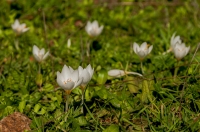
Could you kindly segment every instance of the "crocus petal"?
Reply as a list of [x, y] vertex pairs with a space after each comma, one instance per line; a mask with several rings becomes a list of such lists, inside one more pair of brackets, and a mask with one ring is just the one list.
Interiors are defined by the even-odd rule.
[[26, 28], [22, 29], [22, 32], [25, 32], [29, 30], [29, 28]]
[[99, 26], [97, 20], [94, 20], [92, 24], [93, 27], [95, 28], [99, 28]]
[[140, 58], [144, 58], [147, 54], [147, 52], [143, 51], [139, 51], [138, 54]]
[[176, 44], [181, 44], [181, 41], [180, 36], [175, 36], [175, 33], [174, 33], [171, 38], [170, 42], [172, 50], [172, 52]]
[[86, 84], [90, 81], [91, 77], [89, 73], [86, 69], [84, 69], [80, 76], [80, 78], [84, 78], [83, 79], [82, 83], [85, 84]]
[[15, 29], [19, 26], [20, 26], [20, 24], [17, 18], [14, 23], [13, 25], [12, 23], [12, 28]]
[[43, 56], [45, 53], [45, 49], [43, 47], [39, 52], [39, 54]]
[[34, 58], [39, 62], [41, 61], [41, 59], [40, 56], [39, 58], [37, 54], [33, 54]]
[[72, 90], [74, 88], [75, 84], [74, 82], [68, 82], [65, 84], [64, 85], [63, 89], [66, 90]]
[[71, 75], [71, 72], [69, 68], [65, 65], [64, 66], [61, 72], [61, 73], [63, 76], [65, 80], [69, 79]]
[[184, 52], [176, 51], [175, 50], [175, 54], [174, 52], [176, 58], [178, 59], [182, 59], [184, 54]]
[[79, 78], [78, 82], [75, 83], [74, 88], [79, 87], [77, 86], [81, 85], [83, 78]]
[[21, 29], [26, 28], [26, 24], [24, 23], [23, 22], [20, 26]]
[[41, 59], [38, 55], [39, 51], [39, 49], [35, 44], [33, 47], [33, 50], [32, 50], [34, 58], [39, 62], [41, 61]]
[[85, 28], [86, 32], [88, 33], [91, 26], [91, 22], [89, 21], [88, 21]]
[[188, 54], [190, 47], [189, 45], [189, 47], [185, 47], [185, 52], [184, 57]]
[[39, 51], [39, 49], [35, 44], [33, 47], [33, 54], [36, 54], [37, 55]]
[[190, 49], [190, 46], [186, 48], [186, 54], [188, 54]]
[[16, 19], [14, 23], [15, 25], [19, 26], [20, 24], [18, 19]]
[[94, 72], [94, 67], [93, 70], [90, 64], [86, 67], [86, 68], [90, 75], [90, 79], [92, 77]]
[[180, 36], [176, 36], [173, 40], [173, 44], [180, 43], [181, 43]]
[[79, 75], [83, 72], [83, 68], [80, 66], [78, 67]]
[[73, 82], [77, 82], [79, 78], [79, 74], [78, 70], [74, 70], [71, 75], [71, 78]]
[[148, 54], [152, 51], [153, 47], [153, 45], [151, 45], [148, 50]]
[[61, 73], [59, 72], [57, 72], [57, 81], [58, 85], [62, 88], [64, 88], [64, 79]]
[[44, 60], [48, 57], [49, 53], [49, 51], [43, 56], [43, 60]]
[[94, 73], [94, 67], [93, 69], [89, 71], [90, 75], [91, 79]]
[[69, 66], [69, 69], [71, 73], [75, 70], [73, 68]]
[[138, 44], [134, 42], [133, 47], [134, 52], [137, 54], [137, 50], [139, 49], [139, 45]]
[[102, 32], [102, 31], [104, 27], [103, 24], [99, 29], [98, 35], [99, 34]]
[[13, 24], [11, 26], [13, 30], [16, 30], [16, 26], [17, 25]]
[[145, 42], [143, 42], [140, 47], [141, 50], [145, 50], [149, 47], [147, 47], [147, 43]]

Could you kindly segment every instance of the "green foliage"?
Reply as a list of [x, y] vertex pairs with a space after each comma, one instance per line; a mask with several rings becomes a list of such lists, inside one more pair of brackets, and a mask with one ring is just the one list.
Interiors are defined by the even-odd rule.
[[119, 126], [115, 125], [111, 124], [113, 125], [111, 125], [102, 132], [119, 132]]
[[[28, 116], [32, 121], [31, 127], [32, 131], [43, 132], [94, 132], [145, 131], [200, 131], [200, 89], [199, 77], [200, 69], [199, 64], [200, 60], [199, 55], [199, 51], [195, 54], [196, 47], [199, 42], [200, 31], [199, 16], [199, 2], [194, 0], [178, 1], [144, 1], [140, 0], [131, 2], [123, 0], [106, 2], [99, 0], [84, 0], [80, 1], [66, 0], [41, 0], [37, 1], [17, 0], [2, 0], [0, 3], [0, 40], [1, 44], [0, 61], [0, 119], [16, 111], [18, 111]], [[56, 79], [56, 72], [61, 70], [64, 64], [73, 67], [75, 70], [79, 65], [85, 66], [90, 63], [95, 71], [91, 80], [85, 90], [85, 103], [81, 106], [81, 99], [82, 93], [81, 89], [77, 88], [72, 91], [70, 98], [69, 111], [64, 113], [66, 99], [66, 95], [63, 90], [59, 88]], [[153, 50], [143, 61], [144, 76], [140, 77], [133, 75], [127, 75], [117, 78], [112, 78], [108, 76], [108, 70], [113, 69], [119, 69], [141, 73], [140, 60], [133, 50], [133, 42], [141, 43], [146, 41], [148, 44], [153, 45]], [[191, 47], [190, 53], [178, 62], [174, 57], [173, 52], [166, 52], [170, 47], [170, 38], [174, 32], [181, 37], [181, 39], [186, 45]], [[85, 26], [87, 21], [98, 20], [99, 24], [104, 26], [103, 32], [97, 37], [90, 38], [85, 31]], [[43, 62], [39, 64], [33, 57], [32, 50], [33, 44], [50, 52], [50, 56]], [[18, 18], [21, 23], [25, 23], [30, 30], [18, 36], [12, 31], [11, 24]], [[90, 45], [90, 56], [87, 55], [88, 42]], [[70, 37], [71, 41], [71, 47], [68, 47], [67, 42]], [[16, 49], [18, 43], [19, 50]], [[84, 112], [80, 112], [82, 107]]]

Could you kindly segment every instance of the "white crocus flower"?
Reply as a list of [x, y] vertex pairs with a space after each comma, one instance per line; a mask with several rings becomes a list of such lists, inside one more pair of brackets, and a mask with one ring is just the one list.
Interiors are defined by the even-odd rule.
[[84, 69], [80, 66], [78, 68], [79, 74], [79, 78], [83, 78], [83, 80], [81, 86], [84, 87], [86, 86], [91, 79], [93, 75], [94, 71], [94, 67], [93, 69], [90, 64]]
[[131, 74], [140, 76], [144, 76], [143, 75], [135, 72], [130, 72], [122, 70], [117, 69], [113, 69], [108, 71], [108, 75], [112, 77], [119, 77], [123, 76], [127, 74]]
[[170, 48], [170, 52], [172, 49], [172, 52], [176, 44], [181, 44], [182, 43], [180, 37], [181, 36], [175, 36], [175, 33], [174, 33], [171, 38], [170, 43], [171, 47]]
[[12, 28], [18, 35], [25, 32], [29, 30], [29, 28], [26, 28], [26, 24], [24, 23], [20, 24], [17, 18], [14, 23], [14, 24], [11, 25]]
[[32, 51], [35, 59], [39, 62], [41, 62], [47, 58], [49, 54], [49, 50], [45, 55], [45, 49], [43, 48], [40, 50], [35, 44], [33, 47], [33, 51]]
[[86, 32], [90, 35], [88, 36], [94, 37], [98, 36], [98, 34], [99, 36], [102, 31], [104, 27], [103, 25], [99, 27], [98, 20], [97, 22], [96, 20], [92, 22], [88, 21], [86, 27], [85, 28]]
[[65, 64], [60, 74], [59, 70], [57, 73], [57, 82], [59, 86], [63, 89], [69, 94], [71, 91], [72, 90], [77, 87], [82, 83], [83, 78], [79, 78], [79, 72], [78, 70], [74, 70], [70, 67], [67, 67]]
[[173, 50], [175, 56], [177, 60], [180, 60], [187, 55], [190, 49], [190, 45], [189, 47], [186, 47], [184, 43], [180, 44], [176, 44]]
[[126, 75], [125, 71], [117, 69], [113, 69], [108, 71], [108, 75], [112, 77], [120, 77]]
[[134, 52], [142, 59], [144, 59], [144, 57], [148, 55], [152, 50], [153, 49], [153, 45], [152, 44], [149, 48], [146, 42], [142, 43], [142, 45], [140, 46], [136, 43], [134, 41], [133, 48]]

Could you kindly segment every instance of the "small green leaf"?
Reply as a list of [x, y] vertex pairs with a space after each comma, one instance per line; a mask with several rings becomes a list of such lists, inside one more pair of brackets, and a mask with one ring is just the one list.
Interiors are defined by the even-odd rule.
[[88, 87], [85, 92], [85, 100], [87, 101], [91, 101], [91, 100], [94, 95], [94, 89], [95, 88], [91, 87], [92, 88]]
[[107, 99], [108, 97], [108, 91], [104, 88], [99, 89], [101, 90], [96, 91], [96, 94], [102, 99]]
[[148, 98], [150, 91], [149, 93], [149, 88], [147, 80], [144, 80], [142, 84], [142, 92], [140, 96], [141, 100], [141, 102], [146, 103], [148, 102]]
[[37, 113], [38, 113], [39, 109], [40, 111], [41, 105], [40, 104], [36, 104], [34, 108], [34, 112]]
[[42, 95], [40, 92], [38, 92], [34, 93], [34, 94], [30, 96], [30, 98], [29, 102], [32, 103], [36, 103], [41, 99]]
[[103, 85], [101, 84], [105, 84], [106, 80], [107, 82], [108, 75], [107, 71], [104, 69], [103, 69], [98, 72], [98, 76], [96, 81], [98, 82], [96, 83]]
[[21, 113], [23, 113], [24, 109], [26, 105], [26, 101], [21, 101], [19, 104], [18, 108]]
[[106, 109], [103, 109], [98, 112], [97, 113], [98, 117], [102, 117], [109, 113]]
[[44, 91], [49, 92], [54, 90], [54, 86], [51, 84], [48, 83], [46, 84], [45, 85], [42, 89]]
[[136, 77], [127, 76], [125, 79], [126, 83], [127, 81], [127, 86], [130, 92], [133, 93], [138, 93], [139, 87], [138, 82], [139, 81], [134, 78]]
[[42, 86], [43, 78], [42, 74], [38, 73], [36, 77], [36, 83], [40, 88]]
[[6, 105], [0, 104], [0, 110], [3, 109], [7, 108], [6, 107]]
[[46, 107], [42, 107], [40, 111], [36, 113], [42, 115], [46, 113]]
[[119, 127], [120, 126], [113, 124], [111, 125], [102, 132], [119, 132]]
[[85, 118], [84, 116], [81, 116], [75, 119], [79, 122], [77, 123], [81, 126], [84, 126], [88, 124], [88, 123]]
[[82, 92], [80, 88], [76, 88], [72, 90], [72, 93], [79, 95], [82, 95]]

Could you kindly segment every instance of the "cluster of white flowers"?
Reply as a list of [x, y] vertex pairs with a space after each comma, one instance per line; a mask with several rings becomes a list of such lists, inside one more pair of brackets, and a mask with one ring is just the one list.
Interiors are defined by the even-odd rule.
[[[175, 33], [174, 33], [171, 38], [170, 43], [171, 47], [170, 45], [170, 50], [168, 51], [172, 51], [177, 60], [180, 60], [187, 55], [190, 49], [190, 45], [189, 47], [186, 47], [184, 43], [183, 44], [180, 38], [180, 36], [175, 36]], [[133, 47], [134, 52], [139, 56], [141, 61], [152, 51], [153, 47], [153, 45], [150, 46], [145, 42], [142, 43], [140, 47], [136, 42], [134, 42]], [[122, 70], [118, 69], [114, 69], [109, 71], [108, 70], [108, 75], [112, 77], [120, 77], [128, 74], [132, 74], [142, 76], [141, 74], [134, 72], [129, 72]]]
[[75, 70], [69, 66], [69, 67], [65, 65], [64, 66], [60, 74], [59, 70], [57, 73], [57, 82], [59, 86], [65, 90], [69, 90], [70, 91], [72, 90], [80, 85], [84, 86], [88, 84], [88, 83], [91, 79], [93, 75], [94, 71], [95, 70], [91, 67], [90, 63], [85, 69], [80, 66], [79, 66], [77, 70]]
[[[91, 79], [93, 75], [94, 69], [92, 69], [90, 63], [84, 70], [80, 65], [77, 70], [72, 69], [70, 66], [68, 68], [65, 64], [61, 72], [57, 72], [57, 82], [60, 87], [66, 90], [71, 90], [79, 86], [80, 85], [85, 86]], [[170, 50], [168, 50], [173, 52], [177, 60], [180, 60], [187, 55], [190, 49], [190, 46], [186, 47], [184, 43], [183, 44], [179, 36], [175, 36], [175, 32], [171, 37], [170, 44]], [[143, 42], [140, 47], [135, 41], [133, 44], [133, 51], [139, 56], [141, 61], [152, 51], [153, 47], [153, 45], [149, 45], [145, 42]], [[94, 37], [100, 35], [104, 27], [103, 25], [99, 27], [98, 21], [94, 20], [93, 22], [88, 21], [85, 27], [85, 29], [89, 36]], [[34, 44], [33, 49], [33, 54], [35, 59], [39, 62], [41, 62], [47, 58], [49, 54], [49, 50], [46, 54], [44, 48], [40, 49], [36, 46]], [[127, 74], [132, 74], [142, 76], [141, 74], [134, 72], [129, 72], [122, 70], [117, 69], [113, 69], [113, 70], [108, 71], [108, 75], [114, 77], [119, 77], [123, 76]], [[18, 20], [15, 20], [14, 24], [11, 25], [13, 30], [19, 35], [29, 30], [29, 28], [26, 28], [26, 24], [20, 24]], [[69, 39], [68, 38], [67, 47], [70, 48], [71, 44], [71, 40]]]
[[[83, 67], [79, 66], [77, 70], [75, 70], [69, 66], [69, 67], [65, 65], [64, 66], [60, 74], [59, 70], [57, 73], [57, 82], [59, 86], [65, 90], [69, 90], [70, 91], [79, 86], [80, 84], [83, 87], [85, 87], [91, 79], [93, 75], [94, 71], [94, 67], [93, 69], [90, 64], [84, 69]], [[48, 56], [49, 54], [49, 50], [46, 54], [44, 48], [40, 49], [36, 46], [34, 44], [33, 49], [33, 54], [35, 59], [39, 62], [41, 62], [45, 60]]]
[[[57, 71], [57, 82], [59, 86], [63, 89], [64, 89], [68, 96], [75, 87], [81, 86], [82, 92], [82, 105], [84, 101], [84, 89], [87, 84], [88, 84], [92, 77], [94, 72], [94, 68], [92, 68], [90, 64], [85, 68], [84, 68], [80, 66], [75, 71], [72, 67], [64, 65], [61, 72]], [[181, 42], [180, 36], [175, 36], [175, 32], [171, 37], [170, 44], [170, 50], [167, 50], [173, 52], [177, 60], [180, 60], [187, 55], [190, 49], [190, 46], [186, 48], [185, 44]], [[143, 73], [142, 64], [142, 62], [147, 55], [152, 51], [153, 47], [153, 45], [149, 45], [145, 42], [143, 42], [140, 47], [135, 41], [133, 44], [133, 51], [140, 57], [142, 73]], [[104, 26], [99, 26], [98, 21], [97, 22], [96, 20], [92, 22], [88, 21], [85, 27], [85, 29], [87, 33], [90, 37], [96, 37], [100, 35], [103, 30]], [[45, 50], [44, 48], [40, 49], [35, 45], [34, 45], [32, 50], [34, 58], [40, 63], [44, 61], [49, 55], [49, 51], [48, 50], [45, 54]], [[118, 69], [115, 69], [108, 71], [108, 75], [112, 77], [120, 77], [125, 75], [130, 74], [141, 76], [143, 76], [142, 74], [134, 72], [130, 72], [123, 70]], [[24, 23], [20, 24], [18, 20], [15, 20], [14, 24], [11, 25], [12, 28], [17, 35], [19, 35], [29, 30]], [[72, 40], [68, 39], [67, 46], [69, 49], [71, 46], [71, 41]], [[66, 102], [66, 112], [68, 109], [68, 102]]]
[[[84, 69], [83, 67], [79, 66], [77, 70], [75, 70], [69, 66], [69, 67], [65, 65], [64, 66], [60, 74], [59, 70], [57, 73], [57, 82], [59, 86], [65, 90], [69, 90], [70, 91], [80, 85], [83, 87], [85, 87], [91, 79], [93, 75], [94, 71], [90, 64]], [[88, 34], [93, 37], [97, 36], [102, 32], [103, 28], [103, 26], [99, 27], [97, 21], [93, 21], [95, 22], [88, 22], [85, 28]], [[40, 49], [35, 45], [34, 45], [32, 50], [34, 58], [39, 62], [43, 62], [49, 55], [49, 51], [45, 53], [45, 49], [44, 48]], [[26, 24], [20, 24], [18, 20], [15, 20], [14, 24], [11, 25], [12, 28], [17, 35], [19, 35], [29, 30], [29, 28], [26, 28]], [[70, 48], [71, 44], [71, 40], [69, 39], [68, 38], [67, 47]]]

